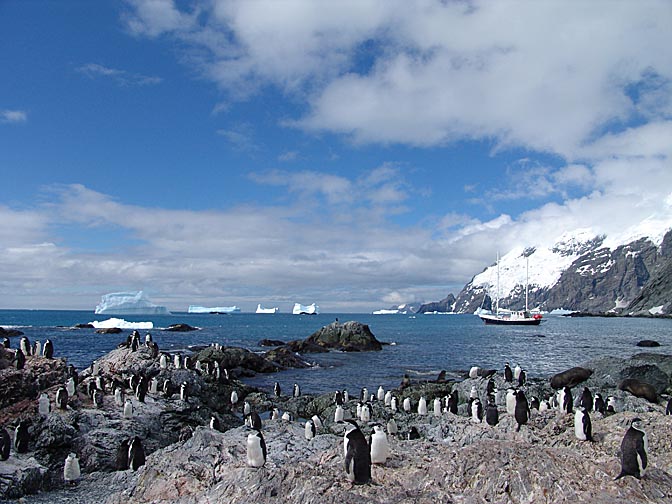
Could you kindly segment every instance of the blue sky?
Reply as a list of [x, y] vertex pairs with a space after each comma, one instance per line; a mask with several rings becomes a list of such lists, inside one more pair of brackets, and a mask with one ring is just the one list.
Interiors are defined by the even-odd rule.
[[672, 5], [668, 2], [587, 2], [281, 1], [153, 0], [52, 2], [7, 0], [0, 2], [0, 70], [0, 308], [92, 308], [106, 292], [144, 289], [153, 300], [179, 312], [189, 304], [237, 305], [248, 311], [260, 303], [287, 311], [294, 302], [317, 302], [324, 311], [368, 311], [398, 303], [437, 300], [457, 291], [500, 253], [517, 246], [551, 244], [564, 232], [584, 228], [613, 236], [645, 220], [672, 226], [672, 58]]

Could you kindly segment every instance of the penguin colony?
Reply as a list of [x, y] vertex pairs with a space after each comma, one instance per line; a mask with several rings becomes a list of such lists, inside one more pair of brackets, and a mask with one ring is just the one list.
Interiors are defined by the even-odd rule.
[[[371, 464], [385, 464], [392, 454], [387, 435], [396, 437], [400, 434], [393, 415], [399, 411], [400, 400], [404, 413], [412, 413], [413, 405], [410, 397], [401, 398], [379, 386], [375, 394], [362, 387], [356, 406], [356, 421], [348, 408], [349, 398], [348, 390], [335, 391], [333, 398], [335, 406], [334, 423], [343, 425], [343, 467], [347, 480], [355, 484], [371, 483]], [[111, 393], [122, 418], [132, 420], [135, 408], [145, 402], [148, 392], [170, 398], [179, 391], [180, 401], [189, 402], [189, 382], [183, 381], [179, 386], [168, 379], [161, 383], [154, 377], [130, 375], [127, 383], [106, 383], [95, 361], [91, 366], [91, 380], [80, 384], [76, 368], [69, 366], [63, 385], [57, 389], [52, 402], [47, 393], [41, 393], [37, 401], [38, 415], [45, 416], [71, 408], [69, 400], [80, 395], [78, 385], [96, 408], [106, 407], [105, 394]], [[584, 386], [575, 406], [571, 387], [560, 387], [554, 398], [526, 398], [527, 372], [518, 364], [513, 370], [507, 361], [503, 371], [505, 381], [509, 387], [505, 395], [506, 413], [515, 419], [517, 433], [528, 423], [534, 410], [540, 411], [554, 408], [565, 414], [574, 414], [574, 435], [579, 441], [594, 442], [590, 413], [595, 412], [603, 415], [613, 413], [617, 407], [614, 397], [603, 398], [599, 392], [593, 394]], [[477, 366], [470, 368], [469, 377], [474, 380], [488, 380], [482, 402], [477, 386], [471, 388], [466, 412], [473, 422], [481, 424], [485, 418], [487, 426], [496, 427], [500, 421], [500, 412], [496, 404], [499, 391], [492, 377], [496, 370], [483, 370]], [[637, 478], [643, 477], [648, 465], [648, 446], [646, 433], [639, 418], [635, 418], [630, 423], [621, 443], [621, 471], [616, 479], [631, 476]], [[246, 461], [251, 468], [261, 468], [267, 463], [267, 448], [262, 431], [263, 421], [246, 400], [242, 409], [243, 420], [250, 431], [246, 439]], [[8, 460], [12, 447], [17, 454], [29, 452], [31, 437], [28, 420], [20, 420], [14, 428], [13, 441], [6, 428], [0, 428], [0, 460]], [[141, 438], [134, 436], [121, 442], [117, 455], [117, 469], [136, 471], [145, 464], [146, 457]], [[24, 336], [14, 354], [14, 362], [17, 369], [24, 369], [27, 356], [40, 356], [51, 360], [55, 354], [52, 341], [30, 343]], [[228, 370], [220, 368], [219, 363], [192, 362], [188, 356], [173, 355], [172, 367], [214, 376], [218, 380], [229, 380]], [[447, 414], [458, 414], [458, 391], [454, 390], [445, 397], [432, 399], [431, 411], [435, 418]], [[64, 461], [63, 480], [67, 485], [76, 485], [81, 475], [80, 464], [76, 453], [70, 453]], [[171, 360], [167, 354], [160, 352], [157, 344], [148, 333], [143, 342], [163, 370], [169, 369]], [[304, 422], [305, 441], [311, 442], [323, 427], [321, 419], [316, 415]], [[382, 403], [391, 413], [384, 426], [374, 418], [373, 402]], [[139, 333], [135, 330], [122, 345], [134, 352], [141, 347]], [[282, 413], [274, 407], [270, 415], [270, 420], [295, 421], [288, 410]], [[427, 399], [423, 396], [417, 402], [417, 415], [428, 415]], [[408, 432], [401, 434], [408, 440], [422, 437], [415, 426], [411, 426]], [[235, 412], [239, 402], [238, 391], [232, 390], [230, 397], [230, 409]], [[217, 431], [222, 428], [217, 416], [211, 416], [208, 427]], [[281, 399], [281, 385], [277, 381], [273, 388], [274, 398]], [[301, 397], [300, 386], [294, 382], [291, 395], [295, 398]], [[411, 382], [406, 375], [400, 387], [402, 392]], [[667, 402], [666, 415], [672, 415], [672, 398]], [[371, 431], [368, 441], [362, 426]]]

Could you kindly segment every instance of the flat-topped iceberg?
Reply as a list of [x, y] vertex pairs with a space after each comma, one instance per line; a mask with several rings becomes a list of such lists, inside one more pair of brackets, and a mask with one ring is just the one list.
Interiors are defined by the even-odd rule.
[[314, 303], [310, 304], [312, 305], [305, 306], [295, 302], [292, 313], [296, 315], [301, 314], [308, 314], [312, 315], [315, 314], [319, 314], [319, 307]]
[[110, 318], [103, 321], [95, 321], [91, 322], [92, 326], [97, 329], [109, 328], [130, 329], [140, 329], [144, 330], [153, 329], [153, 324], [151, 321], [147, 322], [129, 322], [123, 319], [117, 318]]
[[220, 307], [206, 307], [194, 305], [190, 305], [188, 308], [188, 313], [192, 313], [203, 314], [205, 313], [210, 314], [217, 314], [221, 313], [223, 314], [240, 312], [240, 308], [236, 306]]
[[260, 304], [258, 304], [257, 308], [255, 313], [260, 314], [274, 314], [278, 312], [280, 308], [276, 307], [269, 308], [265, 308]]
[[111, 293], [103, 295], [101, 301], [95, 308], [95, 314], [139, 315], [170, 315], [170, 311], [164, 306], [157, 305], [153, 303], [144, 295], [143, 291], [135, 292], [123, 292]]

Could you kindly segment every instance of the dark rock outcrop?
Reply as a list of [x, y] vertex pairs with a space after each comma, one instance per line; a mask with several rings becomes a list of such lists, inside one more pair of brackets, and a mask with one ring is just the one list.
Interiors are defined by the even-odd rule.
[[2, 327], [0, 327], [0, 337], [14, 337], [21, 336], [24, 334], [22, 331], [15, 329], [9, 329]]
[[437, 312], [442, 313], [453, 312], [454, 304], [456, 300], [454, 295], [451, 292], [447, 297], [437, 302], [431, 302], [422, 304], [418, 309], [416, 313], [430, 313]]
[[326, 348], [344, 351], [377, 351], [382, 350], [382, 344], [378, 341], [370, 330], [368, 325], [353, 321], [349, 321], [342, 324], [336, 321], [328, 325], [321, 328], [306, 339], [306, 342], [318, 345]]
[[267, 347], [273, 347], [282, 346], [286, 344], [286, 342], [279, 340], [265, 339], [261, 339], [263, 340], [259, 341], [258, 346]]
[[113, 328], [102, 328], [96, 329], [95, 333], [102, 334], [118, 334], [124, 331], [120, 328], [115, 327]]
[[235, 347], [209, 347], [196, 353], [193, 359], [208, 362], [218, 361], [221, 369], [225, 368], [229, 370], [250, 370], [254, 372], [267, 373], [278, 371], [280, 367], [274, 364], [260, 355], [243, 348]]
[[282, 346], [269, 351], [264, 354], [264, 358], [268, 361], [275, 363], [278, 367], [287, 368], [307, 368], [311, 366], [310, 364], [298, 356], [295, 352], [291, 351], [288, 347]]
[[165, 331], [176, 332], [189, 332], [198, 330], [198, 329], [187, 324], [183, 323], [179, 323], [177, 324], [173, 324], [164, 329]]
[[656, 341], [652, 340], [640, 340], [636, 345], [636, 346], [641, 347], [659, 347], [660, 343]]

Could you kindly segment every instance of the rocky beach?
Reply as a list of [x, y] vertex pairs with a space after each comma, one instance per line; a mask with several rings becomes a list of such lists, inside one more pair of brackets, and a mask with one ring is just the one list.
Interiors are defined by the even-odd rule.
[[[521, 503], [550, 502], [672, 502], [672, 416], [664, 414], [672, 377], [672, 355], [640, 353], [628, 358], [604, 357], [577, 364], [591, 372], [571, 389], [577, 403], [584, 387], [613, 399], [614, 413], [591, 412], [593, 442], [578, 440], [574, 431], [574, 415], [552, 408], [545, 411], [532, 408], [528, 422], [519, 427], [513, 415], [507, 413], [504, 368], [464, 374], [461, 382], [437, 378], [424, 381], [399, 379], [400, 387], [391, 391], [401, 403], [396, 412], [375, 397], [370, 421], [357, 421], [367, 438], [375, 425], [394, 419], [399, 433], [388, 435], [391, 453], [385, 464], [373, 464], [370, 484], [352, 485], [344, 471], [343, 424], [335, 421], [334, 394], [293, 396], [289, 389], [276, 396], [245, 385], [244, 378], [254, 373], [272, 373], [288, 366], [307, 366], [304, 353], [335, 348], [345, 351], [377, 351], [382, 347], [364, 324], [334, 322], [301, 341], [260, 353], [232, 347], [208, 346], [189, 353], [165, 355], [152, 345], [123, 340], [119, 347], [77, 373], [77, 387], [63, 408], [56, 404], [57, 391], [66, 387], [71, 370], [55, 348], [54, 359], [29, 354], [22, 369], [17, 369], [16, 356], [20, 336], [12, 335], [10, 348], [0, 348], [0, 424], [14, 441], [16, 426], [24, 420], [29, 432], [28, 450], [18, 454], [13, 443], [8, 459], [0, 462], [0, 499], [4, 502], [49, 503], [97, 502], [101, 503], [300, 502], [474, 502]], [[648, 436], [648, 468], [641, 480], [628, 475], [615, 481], [621, 469], [620, 454], [622, 438], [634, 418], [639, 417]], [[248, 467], [245, 442], [251, 429], [243, 424], [245, 403], [262, 417], [268, 459], [262, 468]], [[476, 395], [485, 403], [490, 379], [497, 388], [498, 425], [473, 420], [468, 408], [469, 395]], [[531, 376], [522, 387], [528, 400], [554, 397], [550, 377]], [[126, 442], [137, 436], [141, 440], [147, 460], [136, 471], [128, 467]], [[77, 454], [82, 475], [71, 484], [64, 481], [63, 466], [68, 453]], [[435, 415], [431, 404], [456, 392], [459, 398], [458, 414], [442, 411]], [[344, 404], [345, 418], [355, 418], [360, 390], [350, 390], [351, 399]], [[316, 415], [322, 420], [314, 438], [306, 439], [304, 422]], [[655, 399], [640, 397], [632, 383], [654, 390]], [[46, 393], [51, 411], [39, 413], [38, 398]], [[289, 420], [271, 418], [273, 409], [291, 415]], [[428, 405], [428, 414], [417, 412], [422, 397]], [[377, 395], [378, 384], [371, 383], [367, 395]], [[408, 397], [412, 410], [404, 412], [401, 402]], [[124, 411], [129, 400], [132, 412]]]

